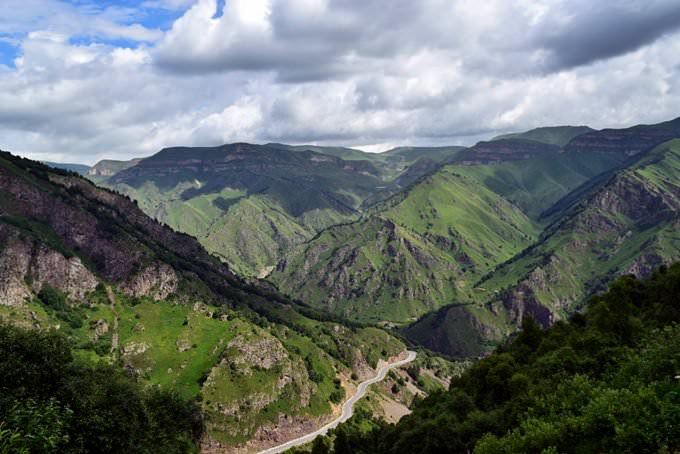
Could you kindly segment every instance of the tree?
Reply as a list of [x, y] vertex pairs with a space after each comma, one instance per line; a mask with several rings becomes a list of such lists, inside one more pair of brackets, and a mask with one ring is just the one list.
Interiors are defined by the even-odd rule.
[[327, 436], [317, 436], [314, 440], [312, 445], [312, 449], [311, 454], [326, 454], [330, 453], [330, 443]]

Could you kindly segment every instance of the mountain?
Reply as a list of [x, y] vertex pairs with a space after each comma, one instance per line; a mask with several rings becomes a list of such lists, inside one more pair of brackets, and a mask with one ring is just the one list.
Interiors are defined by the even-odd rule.
[[412, 163], [424, 158], [437, 162], [451, 157], [465, 148], [462, 146], [445, 146], [441, 147], [399, 147], [388, 150], [382, 153], [377, 154], [377, 157], [383, 161], [397, 163]]
[[359, 221], [329, 228], [295, 250], [281, 262], [270, 278], [285, 292], [353, 319], [402, 323], [457, 298], [461, 294], [469, 292], [471, 283], [530, 244], [536, 233], [535, 226], [521, 211], [474, 179], [459, 175], [454, 168], [446, 167], [372, 210]]
[[112, 160], [104, 160], [100, 161], [89, 169], [85, 174], [87, 178], [98, 183], [105, 181], [107, 178], [111, 177], [117, 173], [137, 164], [142, 160], [139, 157], [128, 161]]
[[52, 167], [74, 172], [79, 174], [84, 175], [90, 170], [90, 166], [85, 165], [81, 164], [67, 163], [59, 163], [43, 161], [45, 162], [43, 163]]
[[635, 163], [612, 174], [604, 185], [572, 207], [564, 216], [547, 227], [536, 243], [494, 270], [475, 284], [475, 298], [479, 303], [465, 306], [453, 305], [426, 316], [404, 330], [405, 335], [413, 341], [448, 354], [459, 355], [465, 351], [459, 338], [461, 330], [475, 333], [477, 345], [497, 341], [508, 334], [528, 313], [545, 326], [565, 318], [582, 304], [592, 293], [602, 289], [616, 276], [629, 273], [645, 277], [657, 266], [680, 260], [680, 191], [680, 140], [672, 140], [640, 155]]
[[293, 151], [309, 151], [336, 157], [346, 160], [366, 160], [373, 161], [376, 159], [376, 155], [372, 153], [368, 153], [360, 150], [344, 147], [317, 146], [315, 145], [291, 145], [276, 143], [270, 143], [265, 145], [267, 147]]
[[541, 127], [520, 133], [511, 133], [498, 136], [492, 139], [492, 141], [508, 139], [524, 139], [563, 147], [576, 137], [589, 132], [595, 132], [595, 130], [587, 126], [555, 126], [553, 127]]
[[[402, 325], [401, 332], [412, 342], [455, 357], [479, 356], [515, 331], [525, 314], [531, 314], [546, 326], [571, 314], [592, 293], [618, 275], [630, 271], [643, 276], [651, 267], [678, 259], [678, 247], [671, 232], [678, 227], [675, 194], [679, 179], [676, 141], [654, 148], [655, 141], [646, 142], [650, 129], [670, 131], [668, 124], [600, 132], [602, 138], [625, 136], [617, 153], [598, 147], [575, 150], [569, 146], [583, 136], [575, 138], [564, 148], [523, 139], [507, 139], [481, 143], [459, 152], [455, 158], [399, 194], [367, 210], [359, 221], [328, 229], [291, 252], [269, 278], [286, 293], [354, 319]], [[669, 217], [648, 213], [647, 224], [639, 224], [633, 212], [640, 203]], [[639, 148], [644, 143], [647, 148], [631, 156], [630, 144]], [[616, 205], [608, 212], [611, 194], [616, 194]], [[410, 319], [421, 316], [417, 322], [407, 325]]]
[[666, 141], [676, 138], [680, 135], [680, 118], [653, 125], [638, 125], [630, 128], [620, 129], [606, 129], [598, 131], [594, 131], [575, 137], [565, 147], [566, 152], [578, 152], [585, 151], [590, 152], [597, 151], [623, 154], [627, 156], [632, 156], [648, 150]]
[[550, 153], [525, 160], [509, 160], [491, 165], [456, 165], [457, 172], [476, 179], [493, 191], [516, 205], [533, 220], [543, 225], [560, 214], [563, 207], [556, 205], [578, 188], [593, 183], [615, 169], [626, 165], [628, 158], [620, 154], [597, 152], [584, 152], [575, 154], [561, 153]]
[[450, 390], [429, 397], [415, 404], [412, 413], [392, 426], [364, 415], [357, 415], [333, 431], [326, 441], [333, 453], [353, 452], [357, 454], [471, 452], [482, 454], [511, 453], [528, 453], [675, 452], [680, 446], [680, 433], [676, 427], [679, 392], [677, 357], [680, 351], [680, 305], [677, 296], [680, 292], [680, 263], [667, 268], [663, 266], [647, 280], [639, 280], [631, 276], [622, 277], [611, 285], [608, 292], [592, 299], [584, 312], [543, 331], [530, 317], [524, 321], [520, 333], [489, 356], [474, 364], [451, 383]]
[[306, 149], [293, 150], [281, 145], [271, 146], [243, 144], [233, 144], [211, 148], [168, 148], [111, 176], [103, 184], [135, 199], [145, 212], [176, 229], [196, 237], [210, 251], [220, 256], [242, 275], [266, 275], [285, 251], [309, 238], [330, 225], [356, 219], [360, 202], [387, 184], [380, 179], [380, 170], [369, 160], [346, 160]]
[[508, 161], [523, 160], [544, 155], [557, 154], [560, 150], [560, 146], [524, 139], [500, 139], [492, 141], [483, 141], [478, 143], [474, 146], [463, 150], [445, 161], [448, 163], [456, 163], [466, 165], [485, 165]]
[[[80, 176], [1, 152], [0, 159], [0, 321], [35, 330], [57, 330], [65, 338], [81, 364], [114, 364], [143, 385], [176, 392], [180, 398], [198, 401], [206, 426], [205, 448], [224, 449], [247, 445], [250, 450], [263, 448], [292, 437], [295, 431], [321, 424], [331, 416], [331, 402], [342, 401], [345, 387], [371, 374], [379, 361], [403, 352], [404, 344], [381, 329], [349, 324], [283, 297], [264, 282], [249, 282], [235, 275], [226, 265], [208, 253], [194, 238], [174, 231], [146, 216], [132, 200], [96, 186]], [[1, 363], [2, 373], [7, 373], [8, 363]]]

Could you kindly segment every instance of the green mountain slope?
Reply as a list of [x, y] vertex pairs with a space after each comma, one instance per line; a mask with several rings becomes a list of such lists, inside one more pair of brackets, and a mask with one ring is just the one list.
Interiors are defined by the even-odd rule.
[[[478, 305], [452, 306], [424, 318], [405, 330], [406, 337], [437, 350], [459, 355], [461, 349], [455, 343], [461, 329], [475, 328], [479, 342], [492, 342], [501, 338], [503, 331], [510, 332], [527, 313], [546, 326], [572, 313], [592, 292], [603, 289], [606, 283], [618, 275], [630, 273], [643, 277], [658, 265], [680, 260], [680, 185], [680, 141], [676, 140], [661, 145], [643, 156], [633, 165], [616, 173], [600, 188], [577, 205], [564, 217], [547, 228], [537, 243], [484, 277], [476, 285], [475, 297]], [[471, 315], [473, 308], [478, 314]]]
[[560, 146], [564, 146], [574, 138], [581, 135], [595, 130], [587, 126], [555, 126], [553, 127], [542, 127], [519, 133], [513, 133], [501, 135], [494, 138], [491, 140], [514, 139], [524, 139]]
[[208, 254], [194, 238], [176, 232], [150, 219], [129, 199], [99, 188], [75, 175], [3, 153], [0, 157], [0, 321], [39, 330], [58, 329], [70, 342], [78, 359], [88, 364], [111, 364], [122, 367], [142, 385], [155, 385], [199, 402], [205, 418], [208, 445], [224, 449], [248, 443], [249, 449], [257, 449], [291, 437], [301, 427], [314, 427], [331, 416], [331, 402], [342, 401], [343, 385], [371, 374], [378, 361], [402, 352], [404, 344], [378, 328], [349, 325], [282, 297], [264, 283], [249, 283], [234, 275], [223, 263]]
[[575, 208], [573, 212], [547, 230], [538, 244], [512, 263], [503, 266], [483, 284], [495, 288], [502, 288], [502, 283], [518, 279], [516, 287], [521, 287], [522, 297], [509, 296], [509, 301], [532, 299], [559, 315], [565, 315], [561, 311], [582, 300], [591, 291], [597, 289], [598, 282], [605, 282], [615, 274], [623, 273], [646, 274], [653, 267], [680, 259], [680, 238], [676, 234], [680, 223], [680, 139], [659, 146], [631, 167], [618, 173], [602, 188]]
[[534, 225], [521, 211], [474, 179], [458, 174], [454, 167], [449, 166], [419, 182], [408, 191], [392, 198], [357, 222], [330, 228], [291, 253], [271, 277], [285, 292], [354, 319], [379, 321], [386, 320], [399, 323], [457, 299], [471, 291], [469, 285], [501, 262], [508, 259], [531, 243], [536, 232]]
[[580, 153], [574, 154], [558, 153], [533, 158], [527, 161], [511, 161], [490, 165], [458, 166], [457, 172], [477, 179], [487, 187], [515, 204], [533, 219], [545, 222], [541, 215], [569, 193], [598, 175], [613, 169], [626, 162], [625, 156], [609, 153]]
[[309, 151], [336, 157], [346, 160], [365, 160], [372, 161], [376, 160], [377, 155], [372, 153], [368, 153], [360, 150], [344, 147], [319, 146], [315, 145], [291, 145], [275, 143], [270, 143], [265, 146], [286, 150], [297, 151]]
[[331, 225], [357, 218], [357, 209], [363, 200], [383, 186], [379, 170], [368, 160], [348, 161], [306, 149], [292, 150], [281, 145], [265, 146], [235, 144], [213, 148], [181, 148], [167, 149], [109, 178], [104, 184], [135, 199], [146, 213], [176, 229], [193, 235], [210, 251], [220, 256], [238, 272], [247, 275], [265, 274], [291, 246], [310, 238], [317, 232]]
[[378, 153], [377, 158], [387, 162], [400, 163], [412, 163], [423, 158], [429, 159], [438, 162], [452, 157], [465, 148], [462, 146], [425, 147], [414, 147], [399, 147], [388, 150], [382, 153]]
[[579, 152], [600, 152], [619, 153], [631, 156], [644, 152], [666, 141], [680, 137], [680, 117], [674, 120], [652, 125], [639, 125], [622, 129], [607, 129], [591, 132], [577, 136], [564, 147], [565, 151], [572, 153]]

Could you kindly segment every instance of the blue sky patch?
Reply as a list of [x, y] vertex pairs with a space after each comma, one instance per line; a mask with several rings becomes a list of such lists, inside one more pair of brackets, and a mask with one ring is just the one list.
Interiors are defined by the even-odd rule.
[[0, 34], [0, 64], [14, 68], [15, 66], [14, 61], [20, 54], [20, 48], [16, 46], [9, 42], [3, 40]]

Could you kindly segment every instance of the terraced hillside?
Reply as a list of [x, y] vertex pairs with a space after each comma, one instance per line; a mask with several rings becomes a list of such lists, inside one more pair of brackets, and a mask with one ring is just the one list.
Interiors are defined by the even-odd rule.
[[248, 284], [202, 248], [193, 238], [176, 232], [150, 219], [131, 200], [99, 188], [78, 176], [4, 153], [0, 154], [0, 321], [39, 330], [57, 329], [69, 338], [82, 362], [119, 364], [141, 383], [176, 390], [182, 397], [200, 400], [207, 427], [206, 446], [231, 447], [248, 444], [249, 449], [268, 446], [292, 436], [293, 431], [315, 426], [330, 417], [334, 402], [340, 402], [344, 395], [343, 383], [349, 384], [369, 375], [379, 360], [401, 353], [405, 345], [379, 328], [350, 326], [281, 297], [268, 286]]

